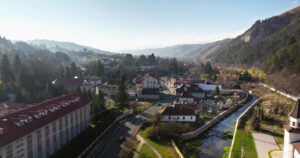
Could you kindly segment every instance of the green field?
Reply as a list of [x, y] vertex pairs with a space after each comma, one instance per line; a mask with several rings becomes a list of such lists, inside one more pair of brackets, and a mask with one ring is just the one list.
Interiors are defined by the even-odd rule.
[[253, 138], [251, 134], [251, 132], [247, 131], [240, 130], [238, 129], [236, 134], [235, 141], [232, 152], [232, 158], [239, 158], [243, 156], [243, 157], [248, 158], [257, 158], [257, 154]]
[[162, 157], [167, 158], [172, 158], [177, 157], [176, 153], [173, 151], [169, 142], [170, 141], [165, 140], [157, 141], [153, 140], [148, 137], [148, 133], [151, 129], [152, 128], [154, 127], [152, 126], [151, 126], [147, 128], [141, 132], [141, 136], [159, 152], [162, 156]]
[[152, 151], [150, 147], [149, 147], [145, 144], [143, 144], [140, 152], [139, 153], [138, 158], [156, 158], [157, 157], [155, 153]]

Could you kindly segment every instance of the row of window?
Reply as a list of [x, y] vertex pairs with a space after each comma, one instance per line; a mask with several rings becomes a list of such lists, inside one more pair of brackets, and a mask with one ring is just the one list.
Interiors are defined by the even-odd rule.
[[[181, 117], [177, 116], [176, 119], [179, 120], [180, 118]], [[171, 116], [167, 117], [170, 119], [168, 120], [171, 120]], [[185, 120], [185, 116], [183, 116], [182, 119]], [[190, 119], [193, 119], [193, 117], [190, 117]], [[173, 118], [174, 118], [174, 117], [173, 116]]]
[[[84, 119], [82, 116], [82, 108], [79, 110], [70, 114], [71, 116], [71, 126], [72, 124], [71, 131], [71, 137], [73, 137], [77, 134], [83, 130], [81, 129], [84, 129], [83, 119], [87, 121], [89, 121], [87, 119], [89, 112], [88, 106], [84, 108], [83, 107], [84, 113]], [[19, 157], [21, 155], [23, 155], [23, 138], [20, 139], [16, 141], [17, 155], [15, 156]], [[41, 130], [36, 131], [37, 141], [38, 150], [42, 147], [42, 135]], [[30, 133], [27, 137], [27, 150], [28, 152], [32, 152], [32, 136]], [[5, 147], [6, 157], [12, 157], [13, 149], [12, 144], [10, 144]], [[56, 141], [56, 122], [54, 122], [50, 125], [52, 125], [53, 135], [53, 140], [55, 140], [55, 141], [52, 142], [57, 142]], [[48, 143], [50, 138], [49, 135], [49, 127], [48, 124], [45, 128], [45, 136], [47, 142], [48, 140]], [[62, 127], [62, 118], [60, 118], [59, 121], [59, 125], [60, 131], [63, 130]], [[75, 116], [75, 121], [74, 123], [78, 123], [76, 125], [76, 127], [74, 131], [75, 124], [73, 125], [73, 116]], [[68, 126], [68, 114], [66, 117], [65, 115], [66, 122], [66, 126]], [[66, 141], [68, 138], [68, 127], [67, 128], [66, 133]], [[2, 150], [0, 147], [0, 158], [1, 158], [2, 154]], [[38, 151], [38, 156], [40, 153], [42, 151]], [[80, 117], [78, 118], [78, 112]], [[87, 122], [85, 122], [85, 125], [87, 125]], [[79, 123], [79, 119], [80, 121], [80, 126]], [[75, 115], [72, 114], [76, 113], [75, 114]], [[55, 143], [55, 147], [56, 145], [56, 143]], [[49, 150], [48, 147], [47, 150]]]

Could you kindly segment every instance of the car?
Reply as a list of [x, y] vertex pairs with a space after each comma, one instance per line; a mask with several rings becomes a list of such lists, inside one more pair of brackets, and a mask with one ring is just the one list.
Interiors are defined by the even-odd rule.
[[121, 143], [125, 141], [126, 139], [126, 137], [124, 136], [120, 136], [119, 141]]

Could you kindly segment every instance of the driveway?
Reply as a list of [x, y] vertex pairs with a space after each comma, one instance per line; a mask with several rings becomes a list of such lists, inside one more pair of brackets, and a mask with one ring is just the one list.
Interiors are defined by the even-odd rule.
[[278, 147], [273, 137], [273, 136], [267, 134], [261, 133], [252, 133], [253, 138], [255, 142], [256, 149], [258, 156], [258, 158], [269, 158], [268, 153], [270, 150], [274, 149], [278, 149]]

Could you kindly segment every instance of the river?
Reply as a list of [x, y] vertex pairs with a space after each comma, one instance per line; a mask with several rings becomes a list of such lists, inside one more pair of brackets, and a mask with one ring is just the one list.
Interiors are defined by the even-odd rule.
[[233, 131], [232, 127], [235, 123], [236, 119], [257, 99], [257, 97], [253, 96], [251, 101], [230, 115], [215, 126], [208, 131], [206, 133], [204, 137], [204, 138], [199, 137], [198, 139], [203, 139], [200, 147], [202, 151], [197, 155], [201, 158], [222, 158], [222, 156], [225, 152], [224, 147], [229, 146], [231, 145], [231, 141], [229, 141], [225, 138], [224, 137], [223, 131], [228, 131], [232, 132]]

